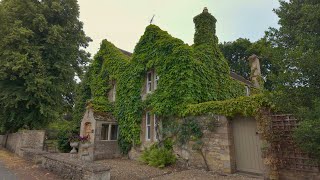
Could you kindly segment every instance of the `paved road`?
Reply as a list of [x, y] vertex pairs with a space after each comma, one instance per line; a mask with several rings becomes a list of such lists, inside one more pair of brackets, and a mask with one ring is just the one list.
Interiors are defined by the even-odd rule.
[[5, 168], [4, 164], [0, 161], [0, 180], [18, 180], [17, 176], [15, 175], [6, 168]]

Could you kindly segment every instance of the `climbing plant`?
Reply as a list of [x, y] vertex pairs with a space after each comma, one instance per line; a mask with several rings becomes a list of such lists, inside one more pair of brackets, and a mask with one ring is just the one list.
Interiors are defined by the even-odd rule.
[[[92, 99], [90, 104], [96, 112], [105, 112], [112, 113], [118, 121], [120, 130], [119, 135], [119, 144], [123, 153], [127, 153], [130, 149], [132, 145], [136, 145], [140, 143], [140, 126], [143, 113], [145, 109], [149, 109], [158, 116], [163, 119], [166, 117], [181, 117], [185, 114], [185, 110], [189, 104], [199, 103], [208, 101], [223, 100], [244, 95], [245, 92], [244, 85], [239, 82], [232, 79], [229, 74], [229, 67], [218, 47], [218, 41], [215, 35], [215, 21], [212, 21], [213, 16], [207, 12], [204, 12], [195, 19], [196, 26], [195, 43], [192, 47], [178, 39], [173, 37], [155, 25], [149, 25], [136, 46], [132, 57], [127, 56], [111, 43], [106, 40], [102, 41], [100, 50], [95, 57], [90, 69]], [[154, 70], [160, 78], [158, 82], [158, 88], [152, 93], [147, 96], [145, 101], [143, 101], [141, 95], [145, 80], [146, 75], [149, 70]], [[111, 88], [111, 81], [116, 81], [116, 101], [113, 103], [108, 101], [108, 93]], [[200, 34], [209, 32], [213, 33], [210, 36], [211, 40], [207, 41], [207, 37]], [[206, 18], [211, 18], [210, 23], [206, 24]], [[208, 32], [204, 32], [206, 28]]]

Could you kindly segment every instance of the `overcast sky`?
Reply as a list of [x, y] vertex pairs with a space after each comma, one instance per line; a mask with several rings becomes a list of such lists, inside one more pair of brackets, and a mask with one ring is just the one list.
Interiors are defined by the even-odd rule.
[[149, 25], [150, 20], [155, 13], [155, 17], [153, 23], [173, 36], [181, 39], [188, 44], [193, 44], [193, 38], [194, 30], [193, 17], [201, 13], [204, 7], [208, 7], [209, 12], [217, 18], [217, 35], [220, 42], [235, 40], [240, 37], [244, 38], [248, 38], [252, 41], [256, 41], [263, 36], [265, 31], [270, 27], [278, 27], [277, 23], [278, 19], [272, 10], [279, 7], [279, 0], [78, 0], [80, 7], [80, 20], [84, 22], [84, 29], [87, 35], [93, 39], [93, 41], [87, 50], [93, 55], [99, 50], [100, 42], [104, 39], [109, 40], [119, 48], [132, 52], [139, 39], [143, 34], [146, 26]]

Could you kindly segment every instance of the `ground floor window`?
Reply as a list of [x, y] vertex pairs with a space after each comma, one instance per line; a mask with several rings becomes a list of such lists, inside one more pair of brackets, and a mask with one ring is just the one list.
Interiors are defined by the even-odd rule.
[[145, 134], [145, 140], [148, 141], [158, 141], [157, 131], [158, 131], [159, 126], [158, 117], [154, 114], [150, 112], [146, 112], [145, 117], [145, 122], [144, 120], [145, 126], [144, 130]]
[[150, 140], [151, 138], [151, 117], [150, 112], [147, 112], [146, 115], [146, 140]]
[[158, 141], [157, 132], [158, 126], [158, 122], [157, 117], [154, 113], [154, 133], [153, 131], [154, 135], [154, 141]]
[[101, 140], [110, 140], [108, 141], [117, 140], [118, 138], [118, 125], [114, 124], [102, 124], [101, 135]]

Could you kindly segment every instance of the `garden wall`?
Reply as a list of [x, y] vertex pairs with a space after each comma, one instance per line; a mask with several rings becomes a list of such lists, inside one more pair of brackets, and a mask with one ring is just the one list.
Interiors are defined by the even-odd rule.
[[193, 148], [195, 142], [191, 141], [185, 146], [181, 147], [175, 147], [174, 150], [177, 155], [183, 159], [188, 166], [200, 168], [207, 168], [203, 157], [205, 157], [209, 169], [216, 172], [227, 173], [233, 173], [235, 168], [233, 153], [233, 146], [232, 133], [230, 123], [225, 116], [211, 115], [204, 116], [199, 116], [194, 118], [200, 125], [202, 129], [203, 135], [202, 139], [203, 145], [202, 149], [201, 147], [202, 155], [200, 151]]
[[109, 167], [105, 165], [93, 162], [88, 162], [82, 161], [78, 159], [72, 158], [70, 158], [69, 154], [49, 154], [47, 155], [43, 155], [42, 166], [43, 167], [53, 172], [57, 173], [58, 175], [64, 179], [90, 180], [109, 180], [110, 178], [110, 167]]
[[4, 145], [6, 137], [5, 135], [0, 135], [0, 147]]
[[16, 133], [8, 134], [7, 142], [5, 145], [6, 148], [11, 151], [21, 156], [22, 156], [22, 153], [21, 148], [29, 148], [33, 149], [42, 150], [45, 136], [45, 131], [41, 130], [24, 130]]

